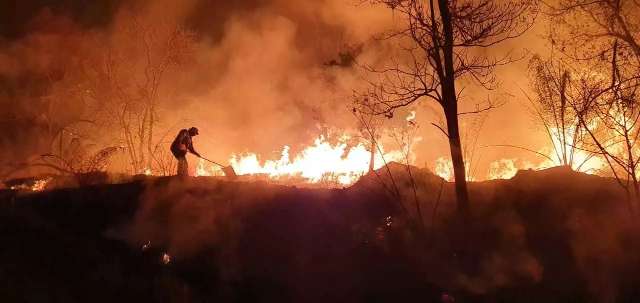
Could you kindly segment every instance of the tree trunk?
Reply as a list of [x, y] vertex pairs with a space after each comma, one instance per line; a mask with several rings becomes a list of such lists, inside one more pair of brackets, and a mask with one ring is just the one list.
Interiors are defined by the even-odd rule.
[[156, 158], [154, 154], [153, 145], [153, 140], [155, 120], [155, 114], [156, 110], [154, 101], [150, 101], [151, 105], [149, 111], [148, 131], [147, 140], [147, 150], [148, 154], [146, 168], [151, 170], [153, 166], [153, 162]]
[[454, 108], [445, 109], [445, 111], [451, 156], [454, 173], [455, 187], [457, 203], [457, 210], [463, 222], [468, 222], [469, 214], [469, 201], [464, 162], [460, 139], [457, 111], [457, 106], [453, 106]]
[[438, 0], [439, 11], [442, 22], [442, 31], [444, 39], [444, 43], [442, 46], [443, 63], [442, 68], [445, 69], [439, 72], [441, 83], [443, 99], [441, 102], [445, 115], [447, 123], [449, 142], [454, 173], [457, 204], [457, 210], [463, 224], [469, 224], [469, 202], [463, 157], [460, 140], [458, 120], [457, 98], [455, 88], [455, 71], [453, 57], [453, 24], [449, 6], [449, 1], [445, 0]]
[[632, 216], [635, 216], [636, 212], [636, 208], [640, 205], [640, 184], [636, 176], [634, 174], [632, 177], [632, 184], [633, 188], [634, 196], [633, 202], [629, 202], [629, 208]]
[[375, 141], [372, 137], [371, 143], [371, 147], [370, 152], [371, 150], [369, 169], [369, 173], [372, 173], [374, 170], [375, 153], [376, 147]]

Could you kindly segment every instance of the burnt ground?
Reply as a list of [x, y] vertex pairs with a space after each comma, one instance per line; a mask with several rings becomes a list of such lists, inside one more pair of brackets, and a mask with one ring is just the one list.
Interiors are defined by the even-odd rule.
[[[5, 190], [0, 192], [0, 302], [450, 302], [452, 297], [457, 302], [640, 302], [640, 245], [637, 218], [630, 215], [627, 200], [613, 180], [576, 173], [565, 168], [520, 172], [514, 179], [471, 183], [472, 220], [464, 226], [454, 217], [453, 186], [424, 171], [414, 170], [416, 193], [402, 166], [394, 166], [394, 182], [400, 193], [400, 198], [383, 189], [393, 187], [390, 178], [369, 176], [347, 189], [316, 189], [209, 178], [147, 178], [125, 183], [86, 186], [33, 193]], [[415, 210], [420, 206], [422, 221]]]

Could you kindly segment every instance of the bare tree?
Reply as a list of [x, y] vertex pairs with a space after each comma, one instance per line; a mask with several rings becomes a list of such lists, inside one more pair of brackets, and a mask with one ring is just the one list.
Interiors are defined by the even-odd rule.
[[92, 86], [87, 90], [92, 98], [103, 103], [104, 118], [112, 122], [120, 129], [120, 139], [128, 154], [133, 173], [140, 173], [157, 166], [167, 166], [156, 155], [157, 142], [154, 136], [158, 119], [158, 104], [161, 99], [161, 93], [166, 83], [168, 74], [191, 58], [194, 42], [193, 34], [179, 25], [174, 23], [154, 24], [147, 20], [141, 20], [132, 15], [129, 21], [116, 30], [119, 34], [112, 45], [107, 45], [95, 61], [88, 62], [87, 76], [94, 80]]
[[168, 128], [164, 133], [157, 141], [153, 150], [153, 155], [155, 162], [155, 170], [158, 175], [169, 176], [175, 174], [177, 164], [173, 155], [167, 147], [171, 144], [171, 138], [166, 136], [170, 135], [169, 131], [173, 128]]
[[[107, 147], [101, 149], [94, 153], [90, 154], [83, 152], [74, 152], [64, 156], [52, 154], [45, 154], [40, 157], [42, 161], [34, 164], [36, 166], [43, 166], [51, 168], [61, 173], [78, 176], [85, 174], [100, 172], [104, 172], [107, 168], [113, 155], [118, 151], [118, 147]], [[76, 149], [78, 147], [72, 147], [72, 149]]]
[[[541, 61], [536, 68], [533, 81], [539, 102], [538, 113], [546, 128], [552, 141], [557, 140], [556, 145], [557, 156], [562, 164], [573, 165], [573, 154], [579, 150], [602, 158], [607, 164], [611, 173], [629, 195], [640, 201], [639, 180], [640, 152], [640, 132], [637, 127], [640, 120], [640, 111], [637, 93], [640, 82], [637, 76], [623, 77], [619, 69], [617, 40], [614, 40], [609, 53], [604, 53], [595, 61], [573, 59], [578, 68], [552, 61]], [[634, 207], [630, 202], [629, 207], [632, 212]]]
[[[411, 217], [410, 212], [405, 203], [400, 186], [397, 182], [385, 158], [380, 144], [380, 140], [383, 134], [383, 126], [386, 119], [365, 110], [369, 105], [361, 101], [356, 101], [352, 110], [354, 115], [358, 122], [360, 132], [365, 141], [371, 144], [371, 156], [370, 173], [374, 174], [382, 187], [398, 202], [404, 214], [409, 218]], [[418, 125], [415, 121], [415, 112], [413, 112], [405, 120], [400, 127], [393, 127], [388, 129], [389, 135], [398, 145], [402, 154], [407, 174], [412, 190], [415, 209], [415, 217], [414, 224], [420, 234], [424, 235], [426, 231], [426, 227], [420, 202], [418, 196], [418, 187], [411, 168], [411, 156], [412, 147], [415, 142]], [[373, 170], [373, 162], [375, 158], [376, 151], [379, 152], [389, 179], [389, 185], [385, 180], [377, 171]]]
[[[638, 127], [640, 122], [640, 100], [638, 94], [639, 80], [637, 76], [623, 79], [618, 67], [617, 55], [617, 39], [612, 47], [611, 60], [611, 73], [609, 77], [596, 76], [582, 81], [580, 100], [572, 105], [577, 112], [579, 120], [591, 140], [591, 150], [604, 158], [618, 183], [636, 203], [640, 203], [640, 131]], [[634, 205], [629, 201], [630, 213], [634, 212]]]
[[465, 175], [468, 181], [476, 180], [476, 175], [479, 164], [481, 158], [481, 154], [479, 148], [479, 139], [483, 130], [484, 124], [488, 116], [488, 111], [477, 115], [469, 116], [466, 121], [462, 120], [461, 137], [465, 167]]
[[529, 74], [531, 86], [535, 94], [535, 98], [528, 98], [532, 106], [532, 111], [536, 118], [541, 123], [552, 146], [556, 163], [568, 166], [580, 171], [583, 165], [596, 154], [589, 152], [587, 157], [578, 160], [577, 153], [584, 152], [586, 142], [588, 138], [588, 134], [572, 105], [580, 102], [581, 95], [580, 91], [580, 85], [574, 82], [580, 79], [572, 79], [572, 69], [560, 60], [554, 58], [553, 53], [547, 60], [538, 55], [532, 57], [529, 63]]
[[[638, 127], [640, 120], [640, 97], [637, 90], [640, 85], [640, 2], [633, 0], [564, 0], [549, 9], [552, 22], [560, 25], [551, 34], [550, 39], [574, 65], [578, 66], [582, 72], [580, 78], [577, 82], [579, 95], [571, 104], [576, 112], [580, 123], [589, 136], [592, 152], [598, 153], [606, 162], [617, 181], [636, 202], [640, 203], [640, 141], [640, 131]], [[630, 212], [634, 213], [634, 205], [629, 201]]]
[[603, 59], [603, 54], [612, 49], [614, 39], [618, 41], [618, 60], [622, 63], [624, 57], [632, 55], [636, 58], [628, 62], [633, 68], [637, 68], [640, 60], [640, 7], [640, 1], [634, 0], [561, 0], [558, 4], [550, 7], [551, 21], [557, 25], [552, 33], [554, 42], [558, 44], [562, 50], [573, 58], [582, 60]]
[[382, 135], [384, 122], [385, 122], [383, 117], [369, 113], [365, 110], [371, 105], [365, 101], [357, 100], [353, 102], [352, 112], [357, 121], [359, 131], [360, 135], [369, 146], [370, 156], [369, 173], [373, 172], [375, 168], [375, 162], [377, 150], [379, 149], [378, 141]]
[[390, 136], [395, 140], [401, 151], [404, 159], [406, 171], [409, 178], [412, 191], [416, 215], [417, 219], [416, 219], [420, 232], [424, 234], [426, 231], [426, 227], [420, 202], [418, 196], [418, 187], [411, 168], [412, 149], [413, 145], [416, 141], [416, 134], [420, 126], [415, 122], [415, 111], [411, 111], [408, 117], [405, 119], [406, 123], [402, 123], [401, 127], [394, 127], [391, 131]]
[[[367, 142], [370, 144], [370, 154], [371, 152], [369, 172], [373, 172], [381, 183], [385, 190], [393, 196], [400, 199], [400, 192], [386, 160], [381, 146], [379, 142], [383, 130], [382, 128], [384, 121], [378, 116], [362, 110], [362, 103], [356, 99], [352, 112], [358, 123], [358, 127], [362, 137]], [[385, 182], [384, 183], [373, 167], [376, 151], [380, 154], [385, 168], [389, 176], [391, 183], [389, 187]]]
[[468, 194], [458, 120], [459, 115], [487, 111], [495, 106], [491, 102], [483, 105], [478, 103], [475, 110], [468, 112], [459, 112], [458, 101], [461, 90], [456, 90], [456, 80], [465, 77], [488, 89], [494, 88], [496, 83], [493, 72], [495, 67], [509, 63], [513, 58], [507, 54], [504, 58], [492, 58], [485, 55], [483, 50], [509, 39], [520, 36], [531, 27], [537, 15], [537, 9], [535, 0], [500, 1], [488, 0], [429, 0], [372, 0], [372, 3], [385, 5], [400, 15], [402, 23], [400, 29], [392, 31], [384, 35], [382, 39], [398, 41], [400, 53], [383, 66], [365, 66], [366, 69], [378, 75], [377, 79], [370, 81], [369, 91], [361, 93], [373, 101], [369, 109], [371, 113], [392, 115], [393, 111], [423, 99], [430, 99], [440, 105], [443, 110], [446, 121], [446, 129], [439, 128], [448, 137], [454, 170], [458, 211], [463, 218], [468, 218]]
[[79, 148], [81, 141], [84, 146], [87, 142], [96, 143], [91, 131], [96, 126], [92, 116], [93, 112], [83, 103], [81, 90], [82, 85], [79, 84], [79, 67], [75, 60], [68, 60], [48, 70], [45, 76], [44, 93], [36, 98], [37, 122], [43, 129], [39, 137], [44, 146], [38, 152], [47, 156], [40, 155], [31, 157], [23, 162], [15, 163], [11, 166], [6, 177], [14, 173], [31, 168], [44, 168], [46, 172], [52, 170], [57, 173], [67, 174], [76, 172], [75, 165], [80, 165], [77, 160], [84, 156], [86, 150]]

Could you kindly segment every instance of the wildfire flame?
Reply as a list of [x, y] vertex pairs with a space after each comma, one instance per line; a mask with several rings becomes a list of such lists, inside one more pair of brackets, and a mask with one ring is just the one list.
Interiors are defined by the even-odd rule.
[[[283, 146], [280, 158], [276, 160], [267, 160], [261, 163], [259, 155], [252, 153], [248, 153], [241, 155], [233, 155], [229, 162], [238, 175], [264, 175], [273, 180], [279, 180], [300, 179], [307, 183], [321, 183], [343, 185], [350, 185], [357, 181], [360, 177], [368, 172], [371, 159], [371, 152], [361, 143], [351, 147], [347, 143], [351, 138], [347, 135], [342, 135], [338, 143], [332, 145], [324, 136], [317, 137], [311, 146], [306, 147], [292, 159], [289, 146]], [[385, 162], [402, 160], [401, 152], [396, 151], [383, 154], [375, 153], [373, 169], [381, 168]], [[196, 169], [196, 176], [204, 176], [221, 175], [221, 170], [215, 167], [207, 166], [201, 161]]]
[[513, 177], [517, 173], [518, 169], [516, 165], [516, 159], [501, 159], [490, 163], [489, 168], [488, 179], [494, 180], [495, 179], [509, 179]]
[[443, 157], [439, 157], [436, 161], [434, 172], [434, 173], [447, 181], [452, 181], [454, 175], [452, 161], [449, 159]]
[[[312, 144], [293, 157], [290, 153], [291, 148], [287, 145], [282, 147], [279, 159], [261, 160], [260, 154], [252, 153], [233, 155], [228, 161], [238, 175], [260, 175], [275, 181], [292, 182], [342, 186], [351, 185], [368, 172], [371, 159], [371, 151], [363, 142], [351, 147], [347, 142], [352, 138], [348, 135], [342, 135], [338, 143], [332, 144], [323, 135], [316, 138]], [[551, 146], [539, 151], [549, 158], [537, 164], [523, 159], [511, 158], [499, 159], [490, 163], [487, 174], [485, 179], [509, 179], [516, 175], [518, 170], [527, 169], [539, 170], [564, 164], [556, 152], [563, 146], [556, 136], [551, 136], [554, 140]], [[577, 171], [593, 174], [598, 172], [605, 165], [601, 159], [573, 146], [574, 142], [570, 140], [565, 143], [565, 148], [570, 149], [572, 154], [572, 168]], [[392, 161], [404, 163], [412, 151], [406, 151], [407, 146], [403, 146], [401, 150], [396, 150], [389, 152], [375, 153], [373, 169], [378, 169]], [[433, 172], [447, 181], [453, 181], [454, 177], [452, 162], [448, 157], [438, 157], [435, 162]], [[196, 168], [196, 176], [224, 176], [223, 171], [218, 167], [207, 163], [201, 159]], [[412, 110], [406, 118], [407, 123], [414, 123], [416, 114]], [[473, 176], [467, 174], [468, 181], [476, 181]], [[567, 138], [574, 138], [569, 129]], [[551, 129], [552, 134], [556, 134], [557, 130]]]
[[538, 152], [542, 154], [547, 155], [548, 159], [536, 165], [528, 161], [524, 161], [517, 159], [500, 159], [491, 163], [489, 168], [488, 179], [508, 179], [513, 177], [519, 169], [530, 169], [539, 170], [557, 166], [564, 165], [563, 161], [558, 153], [563, 148], [571, 153], [570, 157], [571, 161], [570, 165], [573, 170], [589, 174], [596, 174], [605, 166], [605, 162], [600, 158], [590, 153], [575, 147], [574, 136], [575, 129], [571, 128], [565, 129], [566, 137], [566, 142], [563, 143], [559, 138], [562, 131], [551, 127], [550, 131], [553, 145]]
[[31, 190], [34, 191], [41, 191], [45, 189], [47, 185], [51, 180], [51, 178], [48, 178], [44, 179], [38, 180], [32, 185]]
[[172, 259], [171, 255], [167, 254], [169, 253], [164, 253], [161, 260], [164, 265], [167, 265], [171, 263]]
[[11, 185], [11, 190], [23, 190], [36, 192], [45, 190], [47, 185], [52, 179], [52, 178], [48, 177], [50, 178], [46, 178], [34, 181], [32, 185], [23, 184], [12, 186]]
[[144, 175], [149, 176], [153, 175], [152, 170], [149, 168], [145, 168], [143, 172]]

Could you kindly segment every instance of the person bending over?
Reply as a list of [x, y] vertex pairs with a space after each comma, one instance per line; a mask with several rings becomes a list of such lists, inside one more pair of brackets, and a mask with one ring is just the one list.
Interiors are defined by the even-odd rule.
[[178, 160], [177, 173], [178, 176], [189, 176], [188, 163], [186, 157], [187, 152], [190, 152], [196, 156], [201, 157], [199, 153], [194, 150], [193, 144], [192, 137], [199, 135], [197, 127], [192, 127], [188, 129], [181, 129], [175, 139], [171, 145], [171, 151], [175, 158]]

